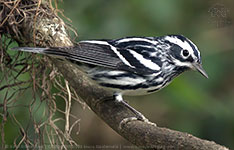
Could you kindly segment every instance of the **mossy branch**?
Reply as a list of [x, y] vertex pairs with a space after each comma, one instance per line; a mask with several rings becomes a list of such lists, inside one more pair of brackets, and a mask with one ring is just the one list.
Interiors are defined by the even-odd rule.
[[[124, 125], [122, 129], [119, 128], [119, 124], [124, 118], [136, 116], [130, 110], [123, 105], [115, 102], [116, 101], [106, 101], [98, 104], [98, 101], [107, 96], [111, 96], [111, 93], [101, 88], [87, 78], [77, 67], [59, 60], [51, 58], [51, 60], [69, 83], [76, 91], [79, 96], [83, 99], [96, 114], [114, 130], [123, 137], [140, 148], [145, 149], [186, 149], [191, 150], [195, 149], [204, 150], [226, 150], [227, 148], [210, 141], [200, 139], [189, 134], [160, 127], [156, 127], [141, 121], [132, 121]], [[73, 46], [73, 45], [65, 29], [66, 28], [64, 22], [57, 16], [49, 5], [43, 4], [38, 5], [37, 13], [31, 13], [29, 17], [24, 19], [25, 20], [18, 25], [12, 26], [6, 23], [2, 25], [8, 29], [13, 31], [16, 26], [18, 31], [22, 31], [20, 36], [15, 34], [15, 32], [9, 32], [14, 39], [20, 43], [26, 45], [32, 42], [35, 46], [42, 47], [62, 47]]]

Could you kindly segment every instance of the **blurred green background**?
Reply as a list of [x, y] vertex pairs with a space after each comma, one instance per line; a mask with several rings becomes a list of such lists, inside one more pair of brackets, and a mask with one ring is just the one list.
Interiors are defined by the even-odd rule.
[[[72, 20], [72, 25], [77, 29], [78, 35], [78, 40], [91, 39], [110, 39], [119, 38], [127, 36], [157, 36], [171, 34], [181, 34], [191, 39], [199, 48], [202, 54], [203, 66], [210, 78], [206, 79], [198, 73], [191, 71], [185, 73], [174, 80], [169, 86], [158, 92], [150, 95], [137, 97], [125, 97], [129, 104], [144, 114], [147, 118], [161, 127], [165, 127], [176, 130], [189, 133], [203, 139], [211, 140], [228, 147], [234, 150], [234, 47], [234, 0], [211, 0], [207, 1], [201, 0], [194, 1], [190, 0], [160, 0], [84, 0], [65, 0], [59, 3], [58, 7], [64, 10], [64, 15]], [[74, 131], [73, 137], [80, 145], [107, 145], [128, 146], [132, 145], [117, 134], [94, 114], [90, 109], [83, 109], [80, 105], [74, 104], [72, 110], [74, 114], [81, 118], [79, 132], [77, 136]], [[63, 107], [61, 103], [59, 107]]]
[[[138, 97], [126, 97], [125, 99], [134, 107], [159, 126], [166, 127], [180, 131], [187, 132], [204, 139], [211, 140], [234, 149], [234, 48], [234, 0], [207, 1], [201, 0], [196, 1], [188, 0], [179, 0], [175, 1], [171, 0], [98, 0], [66, 0], [60, 5], [64, 10], [64, 14], [72, 20], [72, 25], [74, 25], [78, 32], [78, 39], [108, 39], [119, 38], [127, 36], [156, 36], [170, 34], [182, 34], [188, 37], [197, 44], [202, 54], [203, 65], [209, 76], [208, 80], [204, 78], [198, 73], [192, 71], [185, 73], [174, 80], [169, 86], [158, 92], [151, 95]], [[82, 144], [110, 144], [117, 145], [121, 144], [130, 145], [126, 141], [119, 136], [107, 126], [89, 110], [74, 109], [81, 118], [81, 124], [80, 133], [76, 139]]]

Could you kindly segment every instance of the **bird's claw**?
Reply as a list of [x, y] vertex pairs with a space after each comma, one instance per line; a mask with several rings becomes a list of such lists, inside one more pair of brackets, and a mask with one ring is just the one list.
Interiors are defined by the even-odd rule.
[[156, 127], [157, 125], [155, 123], [151, 122], [145, 117], [142, 115], [141, 118], [133, 117], [124, 118], [119, 124], [119, 129], [122, 130], [123, 128], [123, 126], [132, 121], [134, 121], [138, 120], [146, 123]]

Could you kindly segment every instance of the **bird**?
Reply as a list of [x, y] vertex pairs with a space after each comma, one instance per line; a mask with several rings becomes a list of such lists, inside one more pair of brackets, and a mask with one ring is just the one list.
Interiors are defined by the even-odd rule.
[[188, 70], [195, 70], [205, 77], [208, 78], [206, 71], [202, 68], [202, 61], [200, 52], [197, 46], [188, 38], [182, 35], [162, 35], [164, 36], [148, 37], [139, 37], [135, 36], [116, 39], [87, 40], [81, 41], [70, 47], [48, 47], [44, 48], [38, 47], [16, 47], [11, 50], [15, 50], [43, 54], [53, 57], [62, 59], [76, 66], [84, 72], [92, 80], [102, 87], [113, 92], [113, 99], [118, 102], [121, 102], [137, 115], [136, 119], [146, 121], [147, 119], [123, 100], [123, 95], [135, 96], [138, 95], [146, 95], [160, 90], [167, 86], [173, 79]]

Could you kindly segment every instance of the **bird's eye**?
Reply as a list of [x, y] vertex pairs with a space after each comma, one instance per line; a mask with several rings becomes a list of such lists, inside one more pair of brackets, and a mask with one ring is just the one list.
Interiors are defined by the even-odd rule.
[[189, 55], [189, 51], [185, 49], [185, 50], [182, 51], [182, 55], [185, 57], [188, 57]]

